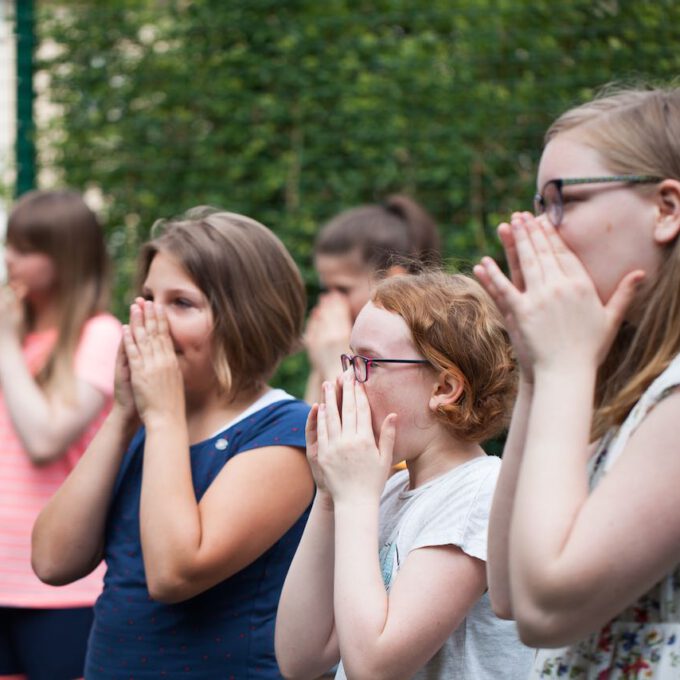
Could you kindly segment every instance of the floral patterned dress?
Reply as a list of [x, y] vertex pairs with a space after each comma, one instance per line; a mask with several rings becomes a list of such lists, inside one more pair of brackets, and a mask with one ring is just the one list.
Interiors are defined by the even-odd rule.
[[[572, 646], [560, 649], [538, 650], [530, 680], [546, 680], [558, 678], [564, 680], [680, 680], [680, 563], [675, 569], [636, 602], [616, 617], [600, 631]], [[680, 354], [649, 387], [620, 427], [609, 432], [603, 439], [590, 464], [590, 489], [594, 488], [614, 463], [625, 447], [630, 437], [649, 411], [662, 399], [680, 387]]]

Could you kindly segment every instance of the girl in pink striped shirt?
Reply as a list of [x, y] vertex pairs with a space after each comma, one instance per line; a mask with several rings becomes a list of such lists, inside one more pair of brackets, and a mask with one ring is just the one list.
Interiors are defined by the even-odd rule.
[[81, 677], [92, 606], [101, 589], [101, 571], [62, 589], [42, 584], [32, 572], [30, 561], [32, 524], [43, 506], [58, 488], [87, 446], [111, 404], [116, 349], [122, 332], [118, 321], [105, 311], [108, 300], [108, 264], [102, 229], [95, 216], [76, 192], [33, 192], [22, 196], [10, 214], [5, 252], [8, 285], [0, 289], [0, 677], [63, 680]]

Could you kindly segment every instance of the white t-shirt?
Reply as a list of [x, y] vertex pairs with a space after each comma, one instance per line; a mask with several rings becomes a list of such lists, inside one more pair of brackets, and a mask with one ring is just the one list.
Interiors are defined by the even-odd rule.
[[[410, 551], [429, 546], [454, 545], [473, 557], [486, 561], [489, 512], [501, 462], [494, 456], [483, 456], [470, 460], [417, 489], [409, 490], [408, 471], [398, 472], [388, 480], [380, 503], [380, 564], [387, 591]], [[519, 642], [515, 622], [498, 619], [492, 611], [486, 592], [471, 609], [464, 620], [430, 661], [412, 677], [417, 680], [524, 680], [528, 675], [535, 651]], [[335, 680], [345, 680], [346, 676], [341, 663]], [[456, 592], [442, 593], [443, 597], [455, 598]]]

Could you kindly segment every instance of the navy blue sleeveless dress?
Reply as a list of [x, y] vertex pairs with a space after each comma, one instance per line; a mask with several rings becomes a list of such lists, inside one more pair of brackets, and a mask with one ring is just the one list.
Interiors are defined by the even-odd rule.
[[[254, 562], [233, 576], [188, 601], [170, 605], [152, 601], [147, 590], [141, 549], [139, 519], [144, 433], [143, 428], [134, 438], [121, 465], [108, 518], [104, 558], [107, 566], [103, 592], [95, 604], [95, 619], [89, 641], [85, 675], [86, 680], [133, 680], [190, 678], [221, 679], [269, 679], [281, 677], [275, 660], [273, 636], [277, 605], [285, 576], [303, 531], [308, 514], [308, 509], [281, 539]], [[304, 402], [285, 397], [252, 413], [213, 437], [190, 447], [192, 475], [198, 501], [230, 458], [261, 447], [283, 445], [304, 448], [304, 427], [309, 408]]]

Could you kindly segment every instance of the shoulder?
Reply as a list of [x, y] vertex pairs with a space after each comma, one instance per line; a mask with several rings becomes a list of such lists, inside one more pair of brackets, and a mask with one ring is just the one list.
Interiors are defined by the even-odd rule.
[[102, 313], [91, 318], [85, 323], [74, 358], [75, 372], [78, 378], [108, 396], [112, 395], [113, 391], [116, 356], [122, 333], [122, 328], [120, 322], [110, 314]]
[[305, 448], [305, 426], [310, 407], [303, 401], [287, 397], [274, 401], [254, 412], [233, 427], [234, 433], [239, 443], [238, 450], [242, 450], [274, 446], [289, 446], [301, 448]]
[[500, 467], [500, 460], [493, 456], [480, 456], [442, 475], [429, 484], [414, 501], [415, 508], [409, 520], [412, 530], [419, 535], [413, 547], [424, 547], [450, 544], [460, 547], [466, 554], [486, 560], [486, 546], [490, 509]]
[[84, 325], [82, 331], [79, 345], [79, 349], [93, 346], [101, 352], [107, 351], [112, 347], [117, 349], [118, 344], [122, 335], [122, 325], [114, 316], [108, 313], [101, 313], [87, 320]]

